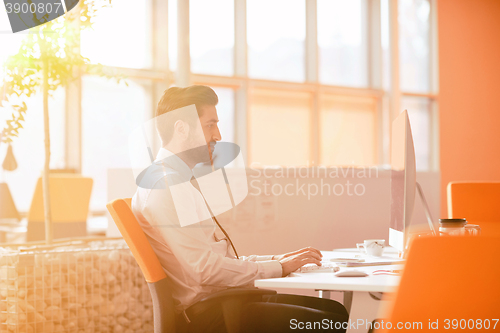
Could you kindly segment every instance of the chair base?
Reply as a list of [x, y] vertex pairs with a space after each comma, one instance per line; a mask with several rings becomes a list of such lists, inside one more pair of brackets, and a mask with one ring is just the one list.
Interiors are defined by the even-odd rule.
[[171, 295], [171, 286], [167, 277], [154, 283], [148, 283], [152, 299], [154, 320], [154, 333], [176, 332], [174, 301]]

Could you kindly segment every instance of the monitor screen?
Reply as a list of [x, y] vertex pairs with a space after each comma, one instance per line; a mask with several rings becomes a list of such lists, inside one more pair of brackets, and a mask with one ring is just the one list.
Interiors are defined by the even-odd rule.
[[407, 111], [405, 109], [394, 121], [392, 127], [391, 150], [391, 216], [389, 232], [389, 244], [401, 251], [404, 251], [406, 234], [406, 229], [409, 225], [412, 217], [415, 197], [416, 181], [416, 175], [415, 154], [410, 124]]
[[391, 213], [390, 228], [399, 231], [404, 232], [404, 180], [404, 170], [394, 170], [394, 168], [391, 172]]

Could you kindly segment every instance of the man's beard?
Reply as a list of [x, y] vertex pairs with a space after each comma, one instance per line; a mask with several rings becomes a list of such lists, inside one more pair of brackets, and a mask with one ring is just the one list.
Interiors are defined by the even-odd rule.
[[216, 142], [214, 141], [209, 141], [211, 142], [207, 143], [207, 148], [209, 152], [209, 156], [211, 164], [213, 164], [213, 160], [215, 156], [214, 154], [215, 150]]
[[[212, 142], [208, 144], [204, 144], [204, 145], [193, 148], [192, 147], [176, 154], [179, 157], [185, 161], [189, 161], [194, 164], [203, 163], [211, 163], [212, 155], [209, 146]], [[213, 143], [214, 148], [216, 143]]]

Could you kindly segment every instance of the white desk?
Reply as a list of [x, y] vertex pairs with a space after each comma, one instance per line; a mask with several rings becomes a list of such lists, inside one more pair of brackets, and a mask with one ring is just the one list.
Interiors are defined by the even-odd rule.
[[[377, 318], [380, 307], [385, 305], [386, 301], [380, 300], [381, 293], [394, 292], [399, 283], [400, 276], [396, 275], [371, 275], [372, 272], [378, 270], [397, 270], [402, 268], [402, 265], [379, 265], [354, 268], [347, 268], [341, 267], [340, 270], [349, 270], [354, 269], [364, 271], [370, 275], [366, 277], [337, 277], [332, 273], [327, 273], [323, 272], [317, 273], [312, 272], [304, 273], [292, 273], [290, 276], [283, 278], [255, 280], [255, 287], [274, 289], [282, 288], [315, 290], [319, 292], [319, 297], [330, 298], [330, 291], [344, 291], [344, 305], [349, 312], [351, 323], [362, 319], [364, 324], [360, 325], [354, 325], [348, 328], [348, 332], [366, 332], [365, 326], [366, 322], [370, 322]], [[360, 254], [357, 249], [341, 249], [332, 251], [322, 251], [323, 257], [323, 261], [333, 258], [353, 258]], [[386, 248], [383, 257], [378, 257], [362, 256], [367, 261], [391, 261], [397, 259], [397, 252], [391, 248]]]

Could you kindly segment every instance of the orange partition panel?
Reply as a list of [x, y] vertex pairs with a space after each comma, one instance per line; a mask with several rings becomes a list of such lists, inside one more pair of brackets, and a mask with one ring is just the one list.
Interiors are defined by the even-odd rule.
[[[491, 330], [494, 325], [493, 319], [498, 319], [500, 294], [498, 279], [500, 275], [500, 266], [497, 261], [500, 255], [499, 237], [465, 236], [442, 237], [426, 237], [417, 239], [412, 243], [398, 289], [389, 316], [384, 320], [386, 332], [394, 331], [399, 323], [410, 325], [416, 325], [421, 322], [421, 327], [405, 327], [407, 331], [431, 331], [429, 325], [434, 325], [432, 330], [441, 332], [452, 330], [455, 324], [473, 328], [484, 328], [488, 319]], [[392, 329], [387, 330], [387, 322], [392, 324]], [[497, 323], [496, 331], [500, 328], [500, 323]], [[474, 323], [468, 321], [473, 319]]]
[[448, 213], [448, 218], [466, 218], [468, 223], [481, 225], [483, 235], [491, 235], [500, 236], [500, 182], [450, 182], [447, 187]]

